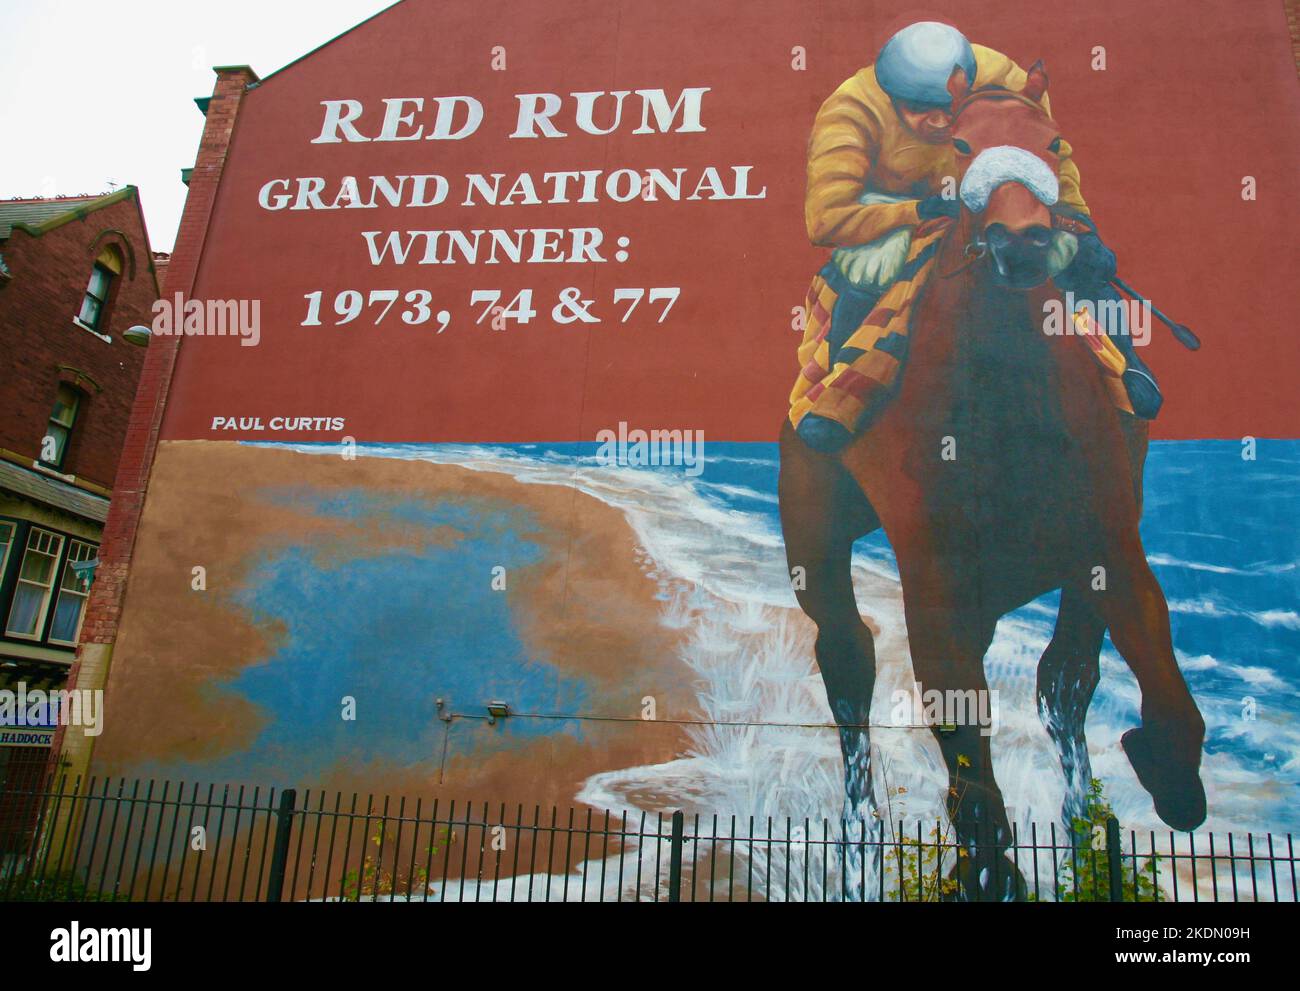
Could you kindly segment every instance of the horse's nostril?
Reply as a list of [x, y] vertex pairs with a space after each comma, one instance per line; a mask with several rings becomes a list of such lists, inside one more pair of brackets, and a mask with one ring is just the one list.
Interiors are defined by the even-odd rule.
[[1050, 229], [1041, 225], [1035, 225], [1025, 230], [1023, 236], [1033, 244], [1038, 247], [1046, 247], [1050, 242], [1052, 237], [1052, 233]]
[[1005, 286], [1023, 289], [1037, 285], [1046, 280], [1046, 257], [1051, 238], [1050, 230], [1040, 225], [1034, 225], [1023, 230], [1011, 231], [1003, 224], [993, 224], [986, 229], [985, 234], [994, 266], [996, 281]]
[[985, 237], [987, 242], [991, 244], [1004, 245], [1010, 241], [1011, 235], [1006, 226], [1000, 223], [996, 223], [988, 226], [985, 231]]

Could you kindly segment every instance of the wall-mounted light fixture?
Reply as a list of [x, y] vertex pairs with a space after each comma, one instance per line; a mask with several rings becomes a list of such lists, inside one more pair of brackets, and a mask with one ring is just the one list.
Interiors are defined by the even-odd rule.
[[489, 724], [495, 724], [496, 720], [510, 717], [510, 707], [506, 702], [499, 700], [493, 700], [486, 703]]
[[152, 336], [152, 333], [149, 327], [137, 324], [132, 326], [125, 331], [122, 336], [125, 341], [133, 345], [143, 347], [148, 345]]

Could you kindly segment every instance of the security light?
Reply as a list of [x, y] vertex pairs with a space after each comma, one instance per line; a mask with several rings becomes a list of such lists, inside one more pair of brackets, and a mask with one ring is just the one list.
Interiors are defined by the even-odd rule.
[[150, 328], [137, 324], [126, 330], [123, 335], [124, 340], [133, 345], [143, 347], [148, 345], [152, 334]]
[[510, 710], [509, 706], [506, 702], [498, 700], [494, 700], [487, 703], [486, 706], [489, 717], [489, 723], [494, 724], [497, 718], [505, 719], [510, 715]]

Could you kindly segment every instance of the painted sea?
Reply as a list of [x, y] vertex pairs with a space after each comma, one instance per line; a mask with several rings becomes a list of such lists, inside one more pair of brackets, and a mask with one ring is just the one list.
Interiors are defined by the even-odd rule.
[[[621, 513], [638, 540], [637, 563], [657, 585], [664, 642], [696, 702], [685, 748], [671, 761], [602, 770], [586, 780], [572, 799], [598, 808], [657, 811], [679, 806], [745, 815], [837, 818], [842, 810], [840, 753], [812, 653], [812, 628], [797, 610], [786, 573], [777, 504], [778, 456], [775, 444], [707, 442], [704, 471], [696, 477], [681, 467], [614, 467], [597, 458], [597, 444], [457, 445], [362, 445], [358, 457], [444, 464], [504, 475], [527, 485], [572, 487]], [[1169, 600], [1176, 657], [1208, 723], [1204, 767], [1212, 831], [1288, 833], [1300, 827], [1295, 798], [1300, 777], [1300, 532], [1295, 525], [1300, 487], [1300, 441], [1265, 441], [1249, 460], [1238, 441], [1193, 441], [1152, 443], [1146, 469], [1144, 547]], [[892, 724], [891, 697], [912, 684], [897, 572], [887, 540], [879, 532], [857, 543], [854, 580], [861, 613], [877, 628], [878, 678], [872, 715], [877, 799], [891, 816], [931, 820], [940, 815], [947, 775], [928, 731]], [[1052, 593], [1003, 618], [985, 663], [990, 685], [998, 692], [1000, 727], [993, 740], [996, 775], [1017, 827], [1060, 821], [1064, 783], [1054, 749], [1037, 716], [1034, 694], [1036, 664], [1053, 628], [1057, 595]], [[1102, 657], [1102, 679], [1086, 725], [1093, 771], [1125, 828], [1163, 830], [1118, 744], [1121, 734], [1138, 723], [1139, 692], [1127, 667], [1107, 640]], [[492, 631], [490, 644], [447, 644], [446, 689], [475, 700], [497, 697], [506, 677], [516, 688], [531, 663], [491, 595], [465, 600], [463, 609], [483, 611], [471, 628]], [[578, 684], [562, 686], [548, 703], [574, 716], [531, 731], [582, 735], [590, 704]], [[528, 552], [498, 524], [481, 531], [474, 558], [485, 567]], [[354, 649], [345, 645], [315, 642], [244, 675], [255, 682], [283, 668]], [[286, 585], [269, 580], [246, 594], [266, 618], [296, 608], [268, 590]], [[410, 572], [440, 564], [408, 556], [386, 564], [381, 553], [364, 567]], [[251, 446], [338, 458], [336, 445], [259, 444]], [[265, 565], [303, 571], [308, 563], [285, 558]], [[511, 670], [470, 660], [499, 653]], [[316, 507], [320, 512], [357, 513], [352, 504]], [[433, 741], [416, 728], [410, 737], [417, 748]], [[256, 683], [229, 687], [256, 695]], [[394, 623], [407, 604], [394, 602]]]

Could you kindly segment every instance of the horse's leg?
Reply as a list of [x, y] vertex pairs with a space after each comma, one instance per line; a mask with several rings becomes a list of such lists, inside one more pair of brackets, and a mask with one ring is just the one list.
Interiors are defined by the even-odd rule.
[[1087, 461], [1093, 476], [1087, 481], [1102, 508], [1091, 535], [1096, 554], [1086, 551], [1072, 582], [1109, 628], [1113, 644], [1134, 673], [1142, 694], [1141, 727], [1126, 733], [1121, 742], [1140, 781], [1152, 797], [1158, 815], [1170, 827], [1190, 831], [1205, 821], [1206, 799], [1199, 772], [1206, 725], [1178, 667], [1173, 650], [1168, 608], [1162, 589], [1147, 562], [1139, 528], [1142, 493], [1141, 466], [1146, 454], [1146, 425], [1122, 416], [1119, 421], [1133, 489], [1127, 491], [1109, 458], [1094, 456]]
[[1141, 727], [1127, 732], [1121, 741], [1141, 784], [1151, 794], [1158, 816], [1173, 829], [1190, 830], [1203, 823], [1206, 813], [1206, 799], [1199, 772], [1206, 726], [1174, 657], [1167, 601], [1146, 560], [1135, 523], [1127, 533], [1105, 538], [1105, 589], [1095, 579], [1084, 587], [1090, 606], [1099, 613], [1110, 630], [1112, 642], [1133, 671], [1142, 694]]
[[1062, 812], [1067, 823], [1084, 816], [1091, 777], [1091, 769], [1085, 733], [1086, 715], [1100, 679], [1099, 656], [1106, 625], [1077, 590], [1063, 589], [1054, 635], [1038, 664], [1037, 689], [1040, 718], [1058, 750], [1065, 779], [1066, 789]]
[[[1038, 666], [1037, 686], [1040, 717], [1058, 749], [1066, 784], [1062, 813], [1067, 823], [1085, 815], [1088, 790], [1091, 783], [1091, 768], [1085, 733], [1086, 716], [1100, 679], [1099, 656], [1105, 633], [1105, 623], [1078, 591], [1068, 587], [1063, 589], [1055, 630]], [[1143, 473], [1148, 444], [1147, 422], [1121, 412], [1120, 421], [1127, 448], [1137, 508], [1140, 516], [1143, 500]]]
[[970, 705], [979, 706], [978, 712], [992, 711], [983, 661], [995, 628], [995, 620], [977, 618], [953, 602], [944, 603], [916, 593], [905, 580], [904, 593], [913, 667], [921, 692], [936, 690], [959, 693], [945, 698], [964, 701], [966, 719], [957, 713], [957, 723], [931, 727], [950, 775], [945, 807], [959, 848], [955, 874], [959, 885], [956, 897], [969, 900], [992, 901], [1014, 900], [1024, 895], [1024, 880], [1005, 854], [1013, 839], [1003, 797], [994, 777], [990, 726], [982, 725]]
[[845, 795], [848, 814], [855, 818], [868, 815], [871, 792], [868, 725], [875, 678], [875, 655], [872, 635], [858, 612], [851, 576], [852, 541], [879, 527], [879, 520], [857, 484], [837, 460], [814, 452], [798, 439], [788, 421], [782, 430], [779, 502], [788, 563], [794, 578], [794, 588], [800, 606], [818, 627], [815, 652], [831, 712], [838, 726], [845, 768]]

